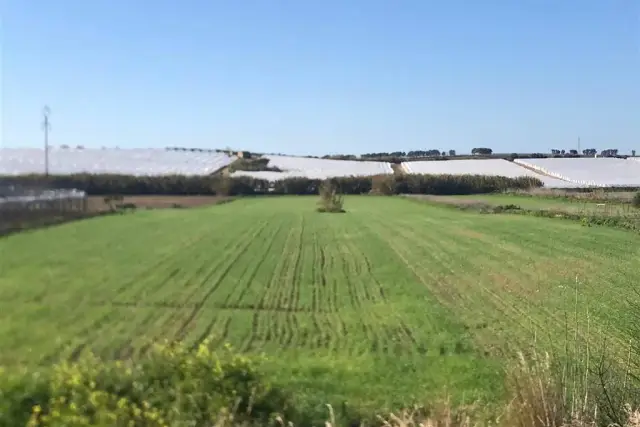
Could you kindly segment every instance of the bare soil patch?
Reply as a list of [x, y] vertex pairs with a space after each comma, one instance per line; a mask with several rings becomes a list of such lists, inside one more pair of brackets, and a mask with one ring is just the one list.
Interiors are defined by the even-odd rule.
[[452, 196], [424, 195], [412, 194], [403, 196], [417, 200], [442, 204], [445, 205], [457, 207], [464, 210], [469, 209], [474, 209], [479, 211], [491, 209], [495, 204], [488, 203], [485, 201], [466, 198], [460, 198]]
[[[3, 236], [23, 231], [51, 226], [115, 213], [111, 206], [105, 202], [104, 196], [89, 196], [86, 211], [29, 210], [0, 213], [0, 236]], [[135, 207], [135, 209], [169, 209], [192, 208], [227, 203], [234, 199], [230, 197], [216, 196], [174, 196], [141, 195], [137, 196], [124, 196], [122, 201], [117, 203], [126, 206]]]
[[[233, 200], [231, 197], [217, 196], [176, 196], [154, 195], [135, 195], [131, 196], [123, 196], [122, 204], [133, 204], [138, 209], [160, 209], [183, 208], [190, 208], [227, 203]], [[89, 211], [98, 212], [109, 211], [110, 207], [104, 200], [104, 196], [89, 196]]]

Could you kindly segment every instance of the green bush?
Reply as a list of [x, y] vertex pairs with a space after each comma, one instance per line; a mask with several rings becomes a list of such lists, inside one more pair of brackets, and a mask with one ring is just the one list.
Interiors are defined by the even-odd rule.
[[[4, 185], [18, 184], [27, 187], [60, 188], [74, 188], [85, 191], [91, 195], [143, 195], [147, 194], [162, 195], [227, 195], [231, 196], [272, 194], [279, 195], [317, 195], [322, 181], [318, 179], [300, 178], [288, 178], [272, 183], [268, 181], [249, 177], [197, 176], [148, 176], [140, 177], [124, 175], [104, 175], [77, 174], [75, 175], [30, 175], [15, 177], [0, 177]], [[340, 187], [342, 194], [367, 194], [385, 187], [384, 194], [416, 194], [455, 195], [478, 194], [538, 187], [543, 185], [537, 178], [509, 178], [497, 176], [465, 175], [424, 175], [411, 174], [368, 177], [357, 176], [332, 178]]]
[[632, 201], [632, 206], [636, 208], [640, 209], [640, 191], [639, 191], [635, 193], [633, 198]]
[[228, 347], [222, 353], [213, 353], [206, 340], [194, 350], [182, 345], [159, 345], [153, 348], [148, 357], [138, 363], [104, 362], [88, 355], [75, 363], [63, 363], [40, 375], [25, 373], [4, 374], [0, 381], [0, 425], [13, 426], [150, 426], [186, 425], [197, 426], [212, 426], [223, 414], [233, 412], [235, 420], [265, 423], [277, 414], [289, 418], [296, 418], [292, 412], [278, 413], [288, 407], [289, 398], [278, 390], [270, 387], [258, 372], [256, 361], [233, 353]]

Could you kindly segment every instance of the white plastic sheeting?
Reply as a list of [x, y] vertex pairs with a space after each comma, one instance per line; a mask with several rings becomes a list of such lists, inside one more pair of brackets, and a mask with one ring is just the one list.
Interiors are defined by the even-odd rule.
[[393, 174], [393, 170], [390, 163], [386, 162], [365, 161], [343, 160], [324, 159], [297, 157], [270, 155], [262, 156], [269, 159], [269, 166], [276, 167], [284, 171], [302, 173], [306, 177], [329, 177], [352, 176], [369, 176], [385, 174]]
[[613, 187], [640, 186], [640, 162], [630, 159], [606, 158], [548, 158], [544, 159], [518, 159], [514, 161], [552, 176], [585, 186], [602, 187]]
[[0, 204], [5, 203], [23, 203], [39, 201], [47, 201], [73, 199], [82, 199], [86, 197], [86, 193], [75, 189], [67, 190], [59, 189], [61, 190], [47, 190], [31, 194], [5, 196], [7, 197], [0, 196]]
[[[50, 148], [49, 153], [49, 170], [50, 174], [97, 173], [108, 173], [143, 176], [148, 175], [204, 175], [212, 173], [230, 164], [235, 159], [223, 153], [179, 151], [169, 151], [161, 149], [72, 149]], [[42, 174], [45, 169], [44, 149], [0, 148], [0, 175]]]
[[574, 188], [580, 186], [575, 183], [542, 175], [506, 160], [500, 159], [466, 159], [462, 160], [424, 161], [406, 162], [402, 163], [402, 167], [409, 173], [422, 174], [444, 174], [459, 175], [472, 174], [494, 176], [504, 176], [509, 178], [528, 177], [538, 178], [547, 188]]
[[267, 171], [237, 171], [231, 174], [232, 177], [248, 176], [257, 179], [267, 180], [268, 181], [273, 182], [284, 179], [291, 178], [300, 177], [323, 180], [329, 178], [351, 176], [357, 174], [332, 171], [323, 172], [319, 171], [287, 171], [283, 172]]

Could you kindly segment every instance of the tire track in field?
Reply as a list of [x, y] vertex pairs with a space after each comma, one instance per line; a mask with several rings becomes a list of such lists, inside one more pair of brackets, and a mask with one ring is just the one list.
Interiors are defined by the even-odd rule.
[[[456, 281], [458, 285], [462, 284], [469, 292], [461, 292], [459, 298], [463, 300], [468, 300], [473, 295], [473, 291], [478, 288], [487, 294], [490, 300], [495, 304], [497, 303], [500, 308], [506, 312], [516, 313], [513, 317], [513, 321], [520, 324], [526, 330], [526, 323], [530, 324], [537, 323], [528, 311], [521, 308], [512, 301], [508, 301], [500, 296], [496, 291], [476, 280], [472, 280], [468, 277], [457, 277], [456, 275], [460, 267], [452, 264], [451, 260], [455, 259], [460, 252], [469, 252], [477, 257], [482, 255], [478, 255], [477, 249], [467, 246], [457, 247], [457, 251], [453, 252], [444, 247], [440, 246], [429, 249], [424, 247], [427, 242], [413, 240], [417, 245], [435, 255], [440, 265], [445, 266], [451, 277], [456, 277]], [[484, 255], [492, 259], [491, 251], [487, 251]], [[501, 256], [501, 270], [505, 263]], [[554, 318], [553, 313], [547, 313], [549, 317]], [[506, 265], [512, 265], [512, 262], [506, 262]], [[513, 297], [512, 293], [508, 293], [509, 297]], [[484, 261], [482, 265], [488, 265]], [[440, 279], [434, 282], [439, 283]], [[525, 261], [519, 259], [521, 263]], [[523, 323], [523, 320], [529, 321]], [[444, 254], [443, 257], [438, 255]], [[453, 236], [448, 237], [453, 238]]]
[[[164, 279], [148, 285], [140, 286], [143, 290], [143, 295], [134, 295], [138, 301], [145, 299], [150, 295], [159, 300], [165, 302], [169, 301], [180, 306], [186, 306], [189, 296], [180, 298], [183, 295], [175, 295], [171, 294], [165, 297], [160, 292], [176, 277], [182, 273], [188, 276], [179, 287], [174, 284], [168, 288], [171, 292], [180, 289], [188, 289], [190, 282], [203, 272], [206, 265], [207, 253], [198, 249], [202, 246], [206, 247], [215, 242], [215, 237], [211, 234], [203, 234], [194, 243], [184, 250], [173, 256], [165, 262], [164, 266], [156, 269], [155, 274], [149, 274], [149, 280], [161, 276], [161, 272], [165, 270], [173, 270], [170, 274], [166, 275]], [[194, 257], [194, 252], [197, 260], [203, 261], [202, 265], [198, 268], [190, 272], [185, 270], [184, 266], [190, 264]], [[222, 250], [227, 251], [234, 241], [228, 241]]]
[[253, 344], [254, 337], [256, 336], [258, 328], [258, 321], [256, 317], [259, 313], [255, 312], [252, 317], [252, 327], [245, 329], [245, 333], [243, 338], [238, 341], [242, 343], [238, 349], [242, 352], [247, 352], [251, 351]]
[[[514, 320], [520, 324], [522, 331], [529, 330], [532, 335], [535, 331], [549, 328], [543, 324], [551, 320], [562, 329], [566, 328], [563, 310], [554, 309], [554, 306], [538, 300], [535, 294], [535, 288], [526, 284], [540, 286], [541, 280], [556, 280], [566, 276], [556, 274], [556, 270], [559, 266], [558, 255], [563, 259], [565, 254], [571, 261], [564, 261], [562, 266], [580, 264], [588, 252], [580, 251], [576, 254], [574, 245], [560, 245], [559, 251], [552, 248], [548, 243], [553, 240], [545, 232], [527, 236], [526, 247], [522, 244], [516, 247], [510, 240], [521, 240], [521, 233], [512, 233], [509, 228], [501, 228], [497, 230], [488, 230], [482, 228], [483, 233], [477, 233], [473, 234], [473, 240], [479, 240], [498, 250], [480, 252], [471, 248], [465, 251], [474, 256], [477, 261], [474, 266], [482, 268], [483, 272], [489, 271], [486, 278], [493, 283], [504, 282], [505, 291], [513, 301], [507, 305], [523, 307], [523, 315]], [[588, 257], [589, 265], [593, 265], [593, 257]], [[530, 265], [532, 256], [535, 261], [535, 265]], [[459, 239], [458, 232], [451, 237]], [[506, 271], [505, 275], [492, 273]], [[532, 303], [536, 310], [530, 310]], [[593, 267], [593, 271], [597, 271], [599, 267]], [[550, 253], [554, 253], [554, 257], [549, 257]], [[546, 282], [542, 282], [544, 290]], [[493, 233], [488, 237], [487, 232]], [[538, 236], [547, 236], [542, 238]]]
[[368, 283], [373, 280], [371, 277], [364, 274], [366, 267], [363, 260], [364, 256], [362, 252], [358, 249], [356, 245], [349, 244], [350, 249], [349, 250], [352, 256], [353, 271], [358, 282], [361, 286], [362, 297], [366, 303], [373, 304], [377, 302], [371, 291], [370, 291]]
[[[353, 282], [358, 277], [353, 270], [352, 272], [352, 265], [351, 260], [353, 259], [353, 255], [347, 246], [341, 243], [340, 247], [340, 251], [334, 254], [339, 257], [339, 262], [341, 266], [341, 270], [346, 283], [348, 292], [352, 307], [358, 311], [361, 307], [361, 302], [357, 284]], [[346, 249], [345, 254], [341, 249]]]
[[220, 257], [215, 264], [209, 268], [204, 276], [200, 281], [199, 284], [189, 298], [193, 298], [201, 289], [205, 288], [209, 281], [216, 273], [220, 267], [224, 266], [221, 274], [205, 293], [199, 302], [195, 304], [204, 304], [207, 300], [218, 288], [237, 261], [246, 253], [253, 243], [262, 233], [268, 227], [268, 221], [264, 221], [258, 224], [256, 228], [250, 229], [241, 236], [235, 243], [232, 250], [234, 251], [231, 257]]
[[[268, 221], [262, 221], [250, 239], [248, 239], [245, 244], [244, 239], [243, 239], [238, 242], [238, 246], [235, 247], [240, 249], [230, 257], [230, 260], [224, 268], [217, 280], [211, 285], [210, 289], [206, 292], [201, 301], [197, 302], [191, 313], [187, 318], [178, 332], [177, 336], [183, 336], [188, 326], [193, 320], [209, 298], [218, 288], [234, 264], [248, 249], [251, 245], [254, 239], [257, 238], [268, 225]], [[216, 269], [212, 269], [210, 273], [202, 280], [201, 285], [202, 286], [212, 277]]]
[[[429, 249], [424, 248], [428, 239], [422, 240], [415, 236], [407, 233], [403, 228], [394, 224], [386, 224], [384, 229], [392, 231], [407, 241], [412, 243], [436, 260], [436, 264], [445, 268], [451, 276], [456, 278], [456, 283], [450, 283], [446, 291], [441, 287], [442, 281], [434, 272], [419, 270], [408, 259], [401, 248], [391, 239], [387, 239], [389, 246], [422, 284], [432, 291], [441, 303], [455, 311], [461, 309], [460, 302], [467, 309], [477, 312], [478, 307], [473, 298], [477, 290], [489, 297], [484, 299], [489, 303], [489, 307], [480, 308], [484, 319], [491, 319], [498, 324], [502, 324], [508, 319], [514, 321], [518, 324], [524, 319], [530, 319], [530, 315], [506, 301], [485, 285], [476, 281], [471, 282], [471, 278], [456, 275], [455, 266], [451, 265], [450, 261], [444, 259], [440, 254], [447, 252], [441, 246], [433, 246]], [[425, 280], [422, 274], [426, 273], [430, 280]], [[461, 285], [467, 291], [462, 293]], [[496, 313], [503, 313], [498, 317]], [[455, 295], [451, 294], [455, 291]]]
[[280, 307], [287, 311], [295, 308], [293, 304], [291, 288], [294, 279], [293, 274], [297, 260], [297, 244], [296, 229], [292, 228], [287, 237], [284, 247], [282, 257], [282, 268], [278, 278], [280, 282], [278, 287], [275, 289], [276, 293], [275, 299], [276, 303], [275, 307]]
[[[280, 222], [274, 229], [274, 232], [269, 235], [266, 246], [262, 252], [257, 262], [253, 263], [247, 263], [247, 267], [244, 272], [243, 275], [248, 271], [249, 267], [253, 265], [249, 276], [241, 290], [236, 300], [236, 305], [241, 306], [244, 297], [250, 288], [259, 270], [264, 264], [267, 259], [267, 254], [272, 250], [276, 240], [275, 238], [283, 227], [284, 223]], [[223, 305], [229, 305], [228, 302], [233, 294], [231, 292], [224, 301]]]
[[206, 339], [210, 339], [212, 347], [218, 347], [224, 344], [228, 336], [230, 324], [232, 319], [232, 314], [228, 312], [219, 312], [213, 316], [207, 327], [195, 338], [193, 347], [195, 348]]
[[[137, 322], [133, 329], [134, 330], [127, 331], [127, 338], [116, 347], [115, 348], [113, 353], [115, 359], [120, 360], [130, 359], [136, 352], [139, 348], [133, 344], [137, 341], [144, 341], [145, 331], [150, 330], [154, 332], [155, 328], [150, 328], [149, 323], [153, 324], [167, 314], [167, 310], [157, 311], [148, 310], [148, 312], [144, 318]], [[161, 314], [160, 318], [156, 315], [159, 313]], [[138, 309], [133, 309], [134, 311], [138, 311]]]
[[[191, 271], [188, 277], [184, 281], [181, 286], [182, 289], [194, 288], [183, 298], [179, 305], [186, 307], [192, 299], [202, 288], [205, 282], [201, 279], [199, 284], [195, 286], [191, 285], [199, 280], [198, 279], [204, 276], [205, 278], [210, 277], [219, 267], [224, 261], [223, 257], [218, 258], [215, 263], [211, 263], [211, 257], [208, 248], [216, 246], [218, 242], [216, 237], [213, 233], [209, 236], [211, 240], [206, 242], [206, 244], [200, 245], [195, 251], [191, 251], [185, 254], [185, 258], [179, 262], [179, 266], [189, 265], [198, 261], [199, 266]], [[248, 235], [253, 231], [250, 229], [242, 234], [239, 239], [228, 239], [219, 251], [221, 253], [226, 253], [237, 248], [239, 244]], [[172, 301], [175, 301], [175, 297], [170, 297]], [[193, 252], [197, 253], [194, 260]]]
[[[349, 264], [348, 260], [352, 254], [348, 253], [343, 255], [342, 250], [343, 245], [340, 244], [340, 248], [335, 250], [331, 254], [334, 265], [340, 266], [340, 271], [342, 275], [340, 282], [341, 282], [345, 285], [349, 300], [352, 308], [359, 309], [360, 305], [358, 297], [356, 293], [355, 286], [351, 279], [351, 275], [349, 269]], [[338, 303], [337, 298], [339, 287], [338, 281], [335, 276], [332, 281], [334, 285], [334, 296], [336, 299], [336, 307]], [[336, 245], [340, 242], [340, 237], [334, 234]]]
[[311, 235], [313, 236], [312, 245], [312, 255], [311, 272], [312, 284], [311, 311], [314, 312], [319, 309], [319, 291], [318, 287], [320, 282], [317, 278], [318, 276], [317, 270], [318, 258], [318, 251], [317, 236], [315, 232]]
[[339, 335], [335, 333], [334, 324], [330, 321], [330, 317], [326, 316], [320, 316], [319, 322], [316, 318], [317, 330], [315, 333], [315, 348], [322, 349], [329, 349], [333, 348], [335, 349], [339, 348], [341, 341]]
[[337, 312], [337, 307], [333, 298], [332, 291], [332, 286], [328, 284], [328, 280], [326, 271], [328, 267], [328, 261], [330, 262], [327, 257], [324, 246], [320, 245], [319, 248], [319, 253], [320, 261], [319, 259], [320, 282], [321, 288], [318, 289], [319, 304], [323, 302], [327, 303], [327, 310], [333, 312]]
[[281, 340], [282, 344], [282, 348], [291, 348], [294, 337], [294, 324], [289, 313], [284, 313], [281, 315], [275, 317], [280, 317], [280, 321], [282, 322], [285, 333]]
[[[405, 265], [408, 269], [421, 284], [431, 291], [441, 304], [455, 312], [461, 309], [460, 302], [466, 302], [468, 297], [459, 292], [457, 288], [460, 284], [460, 281], [448, 287], [449, 294], [443, 294], [444, 290], [440, 290], [440, 286], [432, 286], [440, 284], [440, 279], [431, 272], [427, 270], [418, 270], [403, 252], [403, 250], [395, 244], [393, 238], [385, 238], [382, 232], [378, 231], [379, 236], [387, 241], [388, 246]], [[400, 235], [408, 241], [412, 241], [412, 236], [407, 236], [402, 230], [394, 229], [393, 232], [397, 233], [396, 236]], [[427, 349], [418, 344], [417, 349], [419, 353], [426, 353]], [[418, 242], [413, 240], [417, 247], [424, 249], [422, 240]], [[438, 248], [434, 248], [428, 252], [431, 255], [438, 252]], [[454, 289], [458, 298], [452, 298], [451, 293]], [[384, 224], [385, 230], [389, 230], [390, 224]], [[502, 308], [508, 310], [507, 305]], [[425, 274], [429, 280], [425, 279], [424, 274]], [[491, 317], [491, 313], [488, 313], [489, 317]], [[468, 294], [472, 295], [472, 291]], [[466, 287], [469, 284], [465, 283]], [[464, 307], [468, 306], [465, 303]], [[490, 311], [495, 312], [495, 309]]]
[[[322, 311], [331, 312], [330, 307], [325, 307], [323, 298], [322, 298], [326, 289], [326, 279], [324, 275], [324, 258], [322, 249], [319, 245], [318, 236], [316, 232], [313, 232], [313, 237], [312, 284], [312, 309], [311, 320], [315, 329], [320, 333], [320, 326], [318, 322], [317, 313]], [[312, 346], [314, 344], [308, 344]]]
[[300, 216], [299, 230], [297, 238], [297, 242], [293, 256], [293, 267], [288, 270], [285, 280], [285, 285], [290, 288], [289, 301], [289, 310], [285, 315], [291, 334], [289, 341], [289, 345], [294, 342], [296, 342], [296, 338], [299, 332], [299, 323], [295, 312], [299, 310], [300, 304], [300, 296], [301, 266], [304, 260], [303, 241], [305, 227], [304, 216]]
[[[63, 349], [69, 346], [69, 343], [75, 341], [75, 339], [87, 337], [85, 341], [77, 346], [71, 351], [71, 355], [79, 356], [82, 351], [95, 341], [97, 337], [96, 332], [100, 330], [101, 327], [107, 323], [114, 313], [110, 310], [105, 310], [104, 314], [103, 314], [89, 322], [85, 323], [86, 319], [78, 320], [79, 323], [84, 325], [77, 334], [74, 334], [74, 338], [69, 339], [63, 344], [57, 347], [54, 352], [42, 359], [43, 363], [50, 364], [54, 362], [56, 357], [61, 353]], [[81, 313], [78, 309], [78, 315], [85, 315]]]
[[[502, 299], [489, 290], [486, 286], [476, 283], [472, 286], [469, 278], [457, 276], [455, 267], [441, 255], [442, 251], [442, 247], [434, 247], [430, 250], [426, 250], [436, 262], [436, 264], [446, 269], [449, 275], [456, 278], [456, 285], [448, 286], [446, 290], [442, 289], [442, 278], [434, 275], [434, 272], [424, 269], [419, 269], [415, 267], [414, 263], [410, 262], [399, 246], [390, 241], [389, 245], [405, 264], [414, 274], [424, 286], [431, 290], [436, 297], [443, 303], [452, 308], [460, 309], [460, 302], [469, 302], [469, 297], [473, 295], [473, 288], [480, 290], [489, 296], [491, 300], [498, 304], [498, 310], [505, 312], [514, 309]], [[424, 241], [417, 240], [400, 229], [396, 229], [395, 232], [407, 241], [411, 242], [417, 247], [424, 249]], [[465, 288], [471, 288], [472, 293], [462, 292], [460, 288], [460, 284]], [[431, 279], [432, 280], [424, 280], [424, 274]], [[464, 307], [469, 307], [466, 303]]]
[[159, 258], [156, 262], [145, 268], [140, 271], [119, 287], [115, 289], [114, 295], [117, 296], [122, 293], [133, 285], [143, 282], [150, 277], [153, 277], [153, 272], [166, 265], [169, 260], [175, 258], [176, 254], [188, 251], [188, 249], [198, 244], [202, 240], [208, 236], [202, 235], [194, 239], [185, 240], [181, 245], [177, 246], [175, 250], [168, 253], [164, 256]]
[[364, 266], [364, 274], [368, 277], [375, 283], [379, 296], [380, 301], [387, 302], [387, 298], [385, 293], [384, 288], [380, 282], [377, 278], [373, 273], [372, 265], [369, 259], [364, 252], [361, 252], [362, 256], [362, 262]]
[[[336, 260], [336, 251], [326, 251], [324, 246], [321, 246], [322, 276], [324, 280], [324, 284], [329, 283], [323, 287], [323, 295], [328, 304], [329, 310], [333, 315], [327, 315], [324, 319], [329, 334], [326, 339], [328, 341], [334, 338], [333, 344], [335, 348], [341, 347], [342, 343], [340, 330], [346, 332], [347, 328], [340, 314], [341, 305], [339, 302], [339, 282], [335, 275], [340, 271], [340, 260]], [[331, 242], [339, 241], [340, 237], [335, 234], [335, 230], [333, 230], [330, 236]], [[334, 274], [327, 274], [329, 272]]]
[[[275, 266], [270, 279], [264, 287], [256, 308], [253, 313], [251, 330], [247, 339], [246, 347], [250, 348], [259, 335], [261, 326], [260, 323], [260, 315], [275, 311], [281, 308], [287, 308], [281, 301], [280, 280], [289, 268], [288, 248], [292, 237], [293, 228], [288, 233], [282, 249], [282, 254]], [[277, 315], [274, 315], [273, 321], [267, 321], [267, 330], [264, 335], [270, 337], [272, 337], [279, 340], [281, 335], [277, 319]]]
[[354, 255], [354, 246], [347, 241], [344, 237], [334, 233], [334, 240], [339, 243], [339, 249], [333, 254], [341, 259], [336, 261], [341, 265], [341, 270], [345, 281], [347, 285], [347, 290], [353, 309], [361, 313], [362, 322], [360, 324], [361, 329], [369, 341], [374, 352], [386, 354], [387, 350], [387, 346], [385, 341], [381, 336], [384, 332], [374, 325], [376, 324], [373, 313], [363, 309], [362, 300], [369, 301], [369, 297], [366, 291], [366, 284], [362, 281], [363, 277], [355, 259], [358, 252], [356, 249]]
[[208, 338], [212, 337], [212, 332], [216, 325], [219, 318], [218, 316], [214, 314], [209, 321], [206, 327], [202, 332], [195, 337], [191, 346], [191, 350], [196, 350], [203, 341]]
[[[339, 283], [334, 274], [331, 278], [330, 285], [327, 289], [326, 296], [325, 297], [329, 303], [335, 319], [339, 329], [346, 330], [346, 327], [342, 318], [340, 315], [339, 292]], [[334, 253], [332, 252], [325, 259], [325, 265], [328, 271], [331, 271], [335, 273], [338, 271], [338, 267], [335, 261]], [[339, 333], [337, 336], [339, 341]]]

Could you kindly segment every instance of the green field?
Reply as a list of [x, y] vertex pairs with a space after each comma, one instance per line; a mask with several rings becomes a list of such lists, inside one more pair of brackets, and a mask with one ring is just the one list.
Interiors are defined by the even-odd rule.
[[587, 199], [571, 198], [532, 197], [530, 196], [506, 194], [479, 194], [477, 195], [449, 196], [426, 196], [427, 199], [444, 203], [454, 204], [460, 202], [464, 203], [479, 202], [495, 205], [504, 205], [513, 204], [519, 206], [523, 209], [534, 210], [548, 210], [586, 215], [611, 216], [619, 216], [640, 220], [640, 210], [634, 207], [629, 203], [624, 203], [614, 200], [604, 203]]
[[218, 344], [229, 343], [242, 352], [268, 354], [266, 369], [275, 381], [299, 391], [297, 398], [318, 405], [346, 400], [357, 406], [382, 408], [450, 393], [457, 399], [498, 401], [503, 395], [503, 359], [535, 342], [546, 349], [552, 341], [562, 348], [568, 335], [587, 336], [595, 345], [606, 335], [608, 348], [615, 354], [626, 353], [634, 319], [632, 304], [640, 302], [636, 289], [640, 279], [640, 247], [637, 234], [604, 227], [583, 227], [574, 222], [512, 215], [480, 215], [395, 197], [346, 197], [346, 214], [315, 213], [315, 197], [248, 198], [222, 205], [195, 209], [147, 211], [82, 221], [0, 239], [0, 365], [11, 366], [22, 364], [47, 366], [53, 361], [91, 351], [108, 358], [136, 357], [148, 350], [150, 341], [165, 338], [197, 342], [211, 335]]

